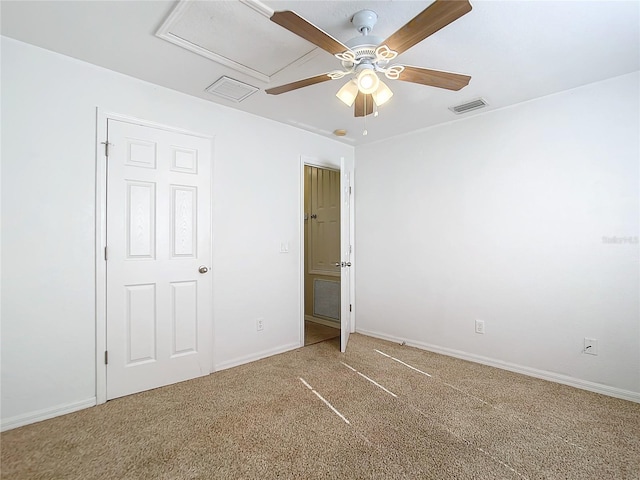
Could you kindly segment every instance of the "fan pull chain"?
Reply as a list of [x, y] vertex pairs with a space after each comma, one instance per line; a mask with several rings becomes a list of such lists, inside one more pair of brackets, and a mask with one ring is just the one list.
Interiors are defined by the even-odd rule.
[[367, 99], [367, 95], [364, 95], [364, 117], [363, 115], [364, 129], [362, 135], [364, 136], [368, 135], [368, 132], [366, 128], [366, 123], [367, 109], [367, 105], [366, 101]]

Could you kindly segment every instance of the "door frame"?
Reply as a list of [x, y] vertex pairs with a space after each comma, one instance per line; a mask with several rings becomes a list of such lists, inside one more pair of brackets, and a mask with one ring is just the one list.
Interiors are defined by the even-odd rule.
[[[95, 209], [95, 285], [96, 349], [96, 404], [104, 404], [107, 400], [107, 369], [104, 359], [107, 348], [107, 317], [106, 313], [107, 295], [107, 272], [105, 256], [107, 229], [107, 163], [106, 150], [108, 120], [113, 120], [206, 139], [211, 142], [211, 156], [209, 160], [211, 164], [210, 185], [211, 198], [210, 229], [210, 235], [211, 267], [213, 267], [213, 216], [214, 136], [191, 131], [118, 113], [104, 111], [96, 106], [96, 129], [95, 186], [96, 190]], [[214, 325], [212, 309], [211, 326], [211, 359], [210, 372], [214, 371]], [[212, 280], [212, 286], [210, 294], [212, 305], [214, 300]]]
[[[299, 190], [299, 223], [300, 265], [299, 294], [300, 314], [299, 341], [300, 347], [304, 347], [305, 304], [305, 277], [304, 273], [305, 261], [305, 251], [304, 204], [305, 166], [310, 166], [341, 171], [340, 179], [342, 185], [341, 157], [336, 162], [307, 155], [300, 155]], [[355, 332], [356, 311], [355, 300], [355, 267], [351, 272], [349, 287], [352, 305], [350, 334]], [[352, 191], [350, 215], [350, 231], [351, 241], [353, 245], [352, 258], [355, 256], [354, 217], [354, 209], [355, 188], [352, 187]], [[351, 184], [354, 185], [354, 179], [351, 177]], [[342, 200], [342, 189], [340, 199]]]

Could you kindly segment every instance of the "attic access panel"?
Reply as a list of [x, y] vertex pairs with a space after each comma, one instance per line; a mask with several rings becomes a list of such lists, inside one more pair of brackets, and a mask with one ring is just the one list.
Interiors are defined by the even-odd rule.
[[236, 1], [200, 1], [184, 0], [178, 4], [157, 32], [156, 36], [221, 64], [265, 82], [269, 82], [271, 76], [315, 50], [315, 46], [271, 22], [266, 13], [257, 11], [250, 4]]

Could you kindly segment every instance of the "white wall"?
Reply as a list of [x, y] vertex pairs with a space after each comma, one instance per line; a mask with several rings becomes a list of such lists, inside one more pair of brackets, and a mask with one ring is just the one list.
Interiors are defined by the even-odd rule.
[[[231, 365], [300, 345], [300, 155], [338, 161], [340, 156], [353, 157], [352, 147], [310, 133], [213, 104], [6, 38], [2, 38], [2, 393], [2, 426], [9, 427], [93, 404], [96, 395], [95, 308], [95, 176], [96, 108], [215, 136], [214, 157], [214, 360], [217, 368]], [[279, 254], [280, 241], [290, 241], [290, 254]], [[255, 318], [265, 318], [264, 332], [256, 332]]]
[[[602, 237], [638, 237], [640, 140], [638, 72], [375, 144], [356, 148], [357, 214], [356, 219], [358, 330], [426, 348], [640, 401], [639, 244], [605, 244]], [[598, 339], [599, 356], [581, 354], [584, 336]], [[485, 320], [486, 334], [474, 334], [474, 320]]]

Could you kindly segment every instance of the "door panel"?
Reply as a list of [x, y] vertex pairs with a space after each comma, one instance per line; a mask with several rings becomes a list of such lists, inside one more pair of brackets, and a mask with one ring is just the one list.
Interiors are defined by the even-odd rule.
[[107, 166], [107, 342], [108, 357], [107, 374], [107, 399], [113, 398], [189, 379], [209, 373], [212, 343], [211, 330], [212, 275], [199, 273], [199, 266], [210, 268], [211, 256], [210, 223], [210, 167], [211, 147], [209, 139], [108, 119], [108, 139], [110, 149]]
[[126, 201], [127, 223], [126, 227], [127, 259], [142, 258], [154, 258], [155, 254], [155, 219], [156, 215], [155, 206], [155, 183], [126, 181]]
[[125, 285], [126, 297], [126, 323], [125, 338], [127, 349], [125, 364], [129, 366], [138, 363], [156, 360], [157, 347], [156, 342], [156, 284], [147, 284], [145, 285]]
[[171, 185], [171, 211], [172, 257], [192, 257], [197, 256], [196, 232], [195, 229], [196, 225], [197, 201], [197, 188], [193, 187]]
[[174, 282], [170, 284], [171, 288], [171, 321], [173, 333], [172, 352], [172, 357], [180, 355], [189, 354], [197, 351], [197, 282], [191, 281], [185, 282]]

